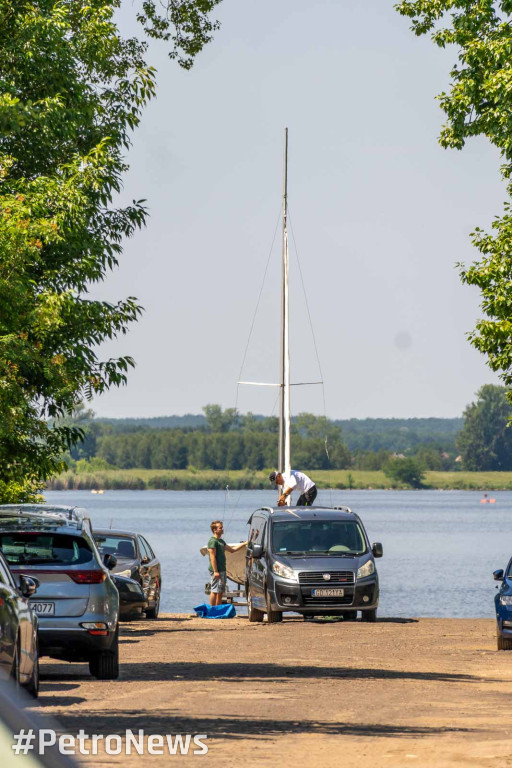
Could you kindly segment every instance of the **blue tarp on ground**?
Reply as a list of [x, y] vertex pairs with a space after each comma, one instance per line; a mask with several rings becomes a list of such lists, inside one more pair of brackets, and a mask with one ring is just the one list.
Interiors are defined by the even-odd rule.
[[216, 606], [211, 606], [205, 603], [204, 603], [194, 608], [194, 610], [199, 617], [213, 619], [227, 619], [236, 617], [236, 612], [234, 606], [230, 604], [224, 604]]

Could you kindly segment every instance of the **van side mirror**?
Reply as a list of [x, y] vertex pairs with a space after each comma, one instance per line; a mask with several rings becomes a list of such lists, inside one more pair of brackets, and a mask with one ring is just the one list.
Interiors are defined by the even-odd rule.
[[248, 555], [256, 559], [260, 559], [262, 557], [263, 553], [263, 548], [261, 544], [253, 544], [252, 549], [248, 551]]
[[375, 541], [372, 545], [372, 552], [375, 558], [379, 558], [383, 556], [383, 548], [382, 543], [376, 542]]
[[108, 553], [104, 555], [103, 561], [108, 570], [112, 570], [117, 564], [117, 558], [112, 554]]
[[19, 578], [20, 590], [22, 597], [29, 598], [35, 594], [40, 583], [37, 580], [25, 575], [21, 574]]
[[504, 571], [501, 569], [500, 569], [493, 572], [493, 576], [494, 580], [498, 581], [502, 581], [504, 578]]

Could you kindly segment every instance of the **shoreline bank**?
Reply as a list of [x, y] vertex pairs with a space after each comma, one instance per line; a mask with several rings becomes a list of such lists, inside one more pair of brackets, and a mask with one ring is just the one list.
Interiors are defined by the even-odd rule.
[[[71, 470], [55, 477], [47, 484], [47, 490], [189, 490], [232, 490], [269, 490], [268, 473], [264, 471], [226, 471], [186, 469], [181, 470], [116, 469], [77, 473]], [[422, 490], [454, 490], [495, 491], [512, 490], [512, 472], [426, 472]], [[340, 470], [318, 470], [311, 473], [319, 489], [356, 490], [411, 490], [410, 486], [394, 483], [380, 471]]]

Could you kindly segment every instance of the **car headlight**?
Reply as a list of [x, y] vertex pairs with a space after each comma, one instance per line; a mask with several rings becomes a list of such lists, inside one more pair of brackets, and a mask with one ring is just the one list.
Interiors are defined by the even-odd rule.
[[500, 604], [508, 606], [512, 606], [512, 595], [501, 595], [500, 598]]
[[273, 565], [273, 572], [277, 575], [288, 580], [297, 581], [297, 577], [293, 569], [288, 566], [276, 561]]
[[131, 570], [129, 569], [116, 573], [117, 576], [131, 577]]
[[373, 560], [370, 559], [362, 566], [358, 569], [356, 579], [362, 579], [368, 577], [375, 572], [375, 566]]

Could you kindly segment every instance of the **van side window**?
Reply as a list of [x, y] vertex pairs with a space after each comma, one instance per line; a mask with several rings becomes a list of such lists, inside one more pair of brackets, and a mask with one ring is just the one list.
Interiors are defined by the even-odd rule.
[[249, 545], [256, 544], [263, 544], [266, 522], [265, 518], [253, 516], [251, 523], [251, 529], [249, 539]]

